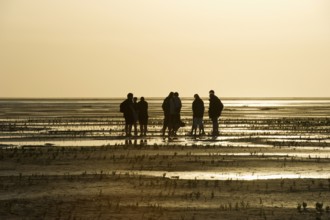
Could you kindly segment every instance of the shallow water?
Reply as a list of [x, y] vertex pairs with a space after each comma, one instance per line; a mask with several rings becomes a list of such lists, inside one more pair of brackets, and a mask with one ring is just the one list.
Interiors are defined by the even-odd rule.
[[[177, 172], [155, 171], [135, 171], [130, 174], [135, 175], [140, 175], [160, 177], [166, 176], [164, 177], [174, 179], [197, 180], [256, 180], [279, 179], [330, 179], [330, 172], [320, 172], [308, 170], [304, 171], [286, 171], [278, 170], [268, 171], [262, 170], [258, 171], [258, 170], [252, 172], [247, 170], [243, 170], [237, 171], [234, 170], [229, 172], [211, 172], [207, 171], [201, 172], [202, 171], [184, 172]], [[122, 175], [128, 172], [126, 171], [122, 171]]]
[[[186, 127], [180, 129], [178, 133], [179, 137], [175, 139], [164, 139], [160, 137], [161, 132], [163, 115], [161, 109], [162, 98], [147, 98], [149, 105], [149, 135], [146, 139], [148, 144], [180, 144], [184, 145], [203, 144], [221, 145], [223, 141], [237, 140], [232, 142], [237, 146], [242, 146], [236, 142], [243, 137], [251, 139], [251, 141], [242, 141], [253, 143], [257, 139], [262, 140], [263, 144], [274, 146], [281, 141], [282, 146], [286, 142], [303, 144], [304, 143], [319, 142], [321, 147], [330, 142], [330, 99], [223, 99], [225, 109], [220, 121], [221, 137], [216, 139], [208, 138], [192, 138], [185, 136], [190, 132], [192, 119], [191, 105], [193, 100], [189, 98], [182, 98], [183, 106], [181, 116], [182, 120], [186, 123]], [[95, 146], [125, 144], [126, 140], [122, 138], [123, 132], [123, 119], [118, 106], [123, 99], [1, 99], [0, 101], [0, 145], [42, 145], [49, 143], [58, 146]], [[211, 132], [211, 123], [206, 116], [204, 120], [206, 133]], [[204, 98], [206, 109], [207, 116], [208, 100]]]
[[[178, 136], [173, 138], [161, 137], [163, 114], [161, 110], [162, 98], [147, 98], [149, 105], [149, 131], [147, 137], [140, 137], [124, 138], [123, 133], [123, 125], [124, 121], [119, 110], [119, 105], [122, 99], [8, 99], [0, 99], [0, 147], [4, 150], [8, 148], [35, 147], [97, 147], [104, 146], [113, 147], [126, 145], [137, 146], [180, 146], [190, 148], [197, 146], [215, 146], [206, 152], [190, 152], [194, 156], [227, 157], [255, 157], [265, 159], [271, 158], [306, 159], [316, 158], [328, 161], [330, 157], [330, 99], [223, 99], [225, 109], [220, 120], [220, 136], [215, 138], [209, 136], [195, 137], [188, 135], [191, 129], [192, 117], [191, 106], [193, 99], [182, 98], [183, 106], [181, 116], [186, 125], [178, 131]], [[296, 167], [292, 170], [288, 169], [251, 169], [251, 167], [237, 169], [213, 171], [191, 171], [187, 172], [175, 171], [122, 171], [136, 173], [140, 175], [161, 176], [165, 175], [169, 178], [192, 179], [211, 179], [225, 180], [230, 179], [245, 180], [291, 178], [330, 178], [330, 170], [321, 166], [316, 167]], [[206, 133], [211, 133], [211, 123], [207, 117], [208, 102], [205, 98], [206, 111], [204, 119]], [[254, 149], [247, 152], [237, 152], [239, 148]], [[228, 148], [233, 149], [228, 153]], [[263, 153], [263, 149], [269, 149]]]

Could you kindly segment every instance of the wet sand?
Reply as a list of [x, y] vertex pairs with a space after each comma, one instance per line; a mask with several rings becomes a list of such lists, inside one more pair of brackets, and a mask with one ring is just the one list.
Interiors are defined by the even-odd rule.
[[[162, 114], [160, 110], [161, 99], [146, 100], [150, 102], [150, 131], [147, 137], [123, 138], [122, 125], [123, 121], [117, 108], [120, 99], [104, 100], [2, 100], [0, 110], [1, 128], [0, 139], [0, 195], [0, 215], [2, 219], [201, 219], [330, 219], [330, 214], [327, 208], [330, 204], [330, 100], [223, 100], [226, 107], [220, 122], [221, 136], [214, 138], [208, 136], [198, 137], [188, 136], [191, 126], [191, 99], [184, 99], [182, 117], [188, 126], [180, 129], [177, 138], [161, 137]], [[206, 131], [209, 132], [211, 123], [206, 119]], [[314, 208], [317, 202], [323, 203], [322, 209]], [[307, 208], [303, 209], [303, 202], [307, 203]]]

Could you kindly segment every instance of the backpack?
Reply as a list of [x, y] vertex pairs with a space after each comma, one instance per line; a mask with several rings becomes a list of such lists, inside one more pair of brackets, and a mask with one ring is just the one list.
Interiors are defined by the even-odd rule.
[[224, 107], [223, 103], [219, 100], [220, 101], [219, 110], [220, 108], [220, 113], [223, 111]]
[[123, 101], [120, 105], [120, 112], [124, 113], [125, 109], [124, 111], [125, 106], [124, 108], [125, 105]]
[[224, 108], [224, 106], [220, 99], [219, 100], [219, 104], [218, 102], [219, 106], [218, 105], [219, 109], [219, 115], [220, 117]]

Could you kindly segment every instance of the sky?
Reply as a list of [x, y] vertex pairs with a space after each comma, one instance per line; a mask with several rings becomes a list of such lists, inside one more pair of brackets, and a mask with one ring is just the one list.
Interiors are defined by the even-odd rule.
[[330, 97], [330, 0], [161, 0], [0, 0], [0, 97], [7, 98], [15, 97], [30, 98], [73, 98], [77, 97], [96, 98], [123, 97], [130, 91], [136, 96], [155, 97], [165, 97], [171, 91], [178, 91], [182, 97], [192, 97], [196, 92], [201, 96], [207, 96], [210, 89], [214, 90], [219, 97]]

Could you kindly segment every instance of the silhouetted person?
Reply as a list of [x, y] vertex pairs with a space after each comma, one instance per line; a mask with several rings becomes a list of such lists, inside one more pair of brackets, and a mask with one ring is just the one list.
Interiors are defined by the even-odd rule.
[[197, 126], [199, 129], [199, 135], [205, 135], [203, 121], [204, 111], [205, 109], [203, 100], [200, 98], [198, 94], [195, 94], [194, 97], [195, 98], [192, 104], [193, 118], [193, 122], [191, 134], [194, 135], [196, 135], [197, 130]]
[[170, 109], [171, 111], [170, 106], [171, 108], [170, 103], [173, 97], [174, 93], [172, 92], [170, 92], [168, 96], [163, 100], [162, 107], [164, 115], [164, 119], [163, 123], [162, 134], [164, 137], [166, 130], [166, 129], [170, 129], [169, 124], [170, 126]]
[[181, 120], [181, 114], [180, 116], [182, 105], [181, 99], [179, 97], [179, 93], [177, 92], [175, 92], [173, 97], [175, 108], [175, 112], [173, 118], [173, 134], [176, 135], [176, 133], [181, 126], [184, 126], [184, 124]]
[[169, 100], [169, 113], [168, 130], [169, 128], [168, 136], [170, 136], [175, 135], [175, 133], [177, 128], [178, 118], [177, 107], [177, 103], [174, 94], [173, 94], [171, 98]]
[[128, 93], [127, 95], [127, 99], [123, 101], [120, 105], [120, 112], [122, 112], [125, 119], [125, 135], [127, 136], [131, 136], [132, 126], [134, 123], [134, 116], [133, 99], [133, 95], [132, 93]]
[[134, 97], [133, 100], [133, 108], [134, 112], [133, 110], [134, 120], [133, 126], [134, 128], [134, 134], [136, 137], [138, 133], [137, 128], [138, 117], [139, 113], [139, 109], [137, 101], [137, 97]]
[[224, 107], [221, 101], [215, 94], [213, 90], [210, 90], [209, 93], [210, 100], [209, 107], [209, 118], [211, 119], [212, 123], [212, 136], [217, 136], [219, 135], [218, 124], [218, 119], [221, 115], [223, 108]]
[[141, 97], [139, 103], [138, 101], [138, 106], [139, 112], [138, 116], [140, 127], [141, 136], [146, 136], [147, 131], [148, 119], [148, 102], [145, 101], [144, 97]]

